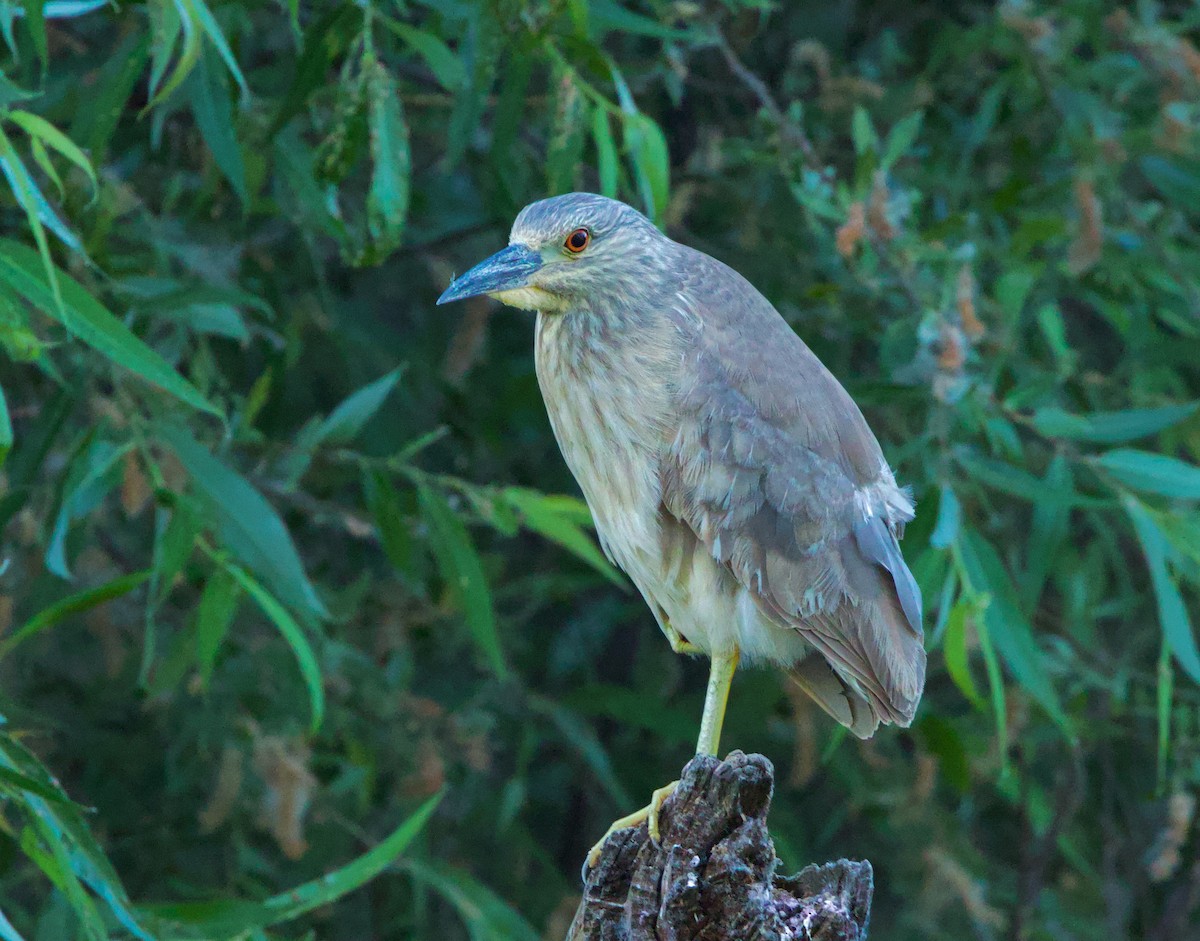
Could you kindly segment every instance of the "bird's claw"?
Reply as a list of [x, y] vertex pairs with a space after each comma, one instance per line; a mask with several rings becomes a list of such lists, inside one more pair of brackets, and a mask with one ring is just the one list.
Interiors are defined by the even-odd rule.
[[613, 822], [600, 840], [592, 847], [587, 856], [582, 871], [582, 879], [586, 882], [588, 874], [597, 864], [605, 844], [614, 832], [646, 824], [650, 839], [657, 843], [660, 836], [659, 817], [662, 806], [678, 786], [679, 781], [674, 781], [654, 791], [648, 805]]

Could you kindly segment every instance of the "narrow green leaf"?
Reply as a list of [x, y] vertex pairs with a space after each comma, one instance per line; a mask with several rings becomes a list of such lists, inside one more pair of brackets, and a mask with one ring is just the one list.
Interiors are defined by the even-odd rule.
[[1191, 172], [1161, 157], [1155, 156], [1145, 156], [1139, 162], [1139, 166], [1144, 176], [1170, 204], [1179, 207], [1193, 207], [1200, 206], [1200, 173]]
[[[43, 226], [52, 232], [68, 248], [86, 259], [86, 254], [81, 240], [50, 203], [6, 137], [0, 131], [0, 167], [28, 217], [32, 211]], [[43, 268], [48, 271], [49, 259], [43, 257]]]
[[144, 343], [76, 281], [55, 268], [55, 276], [61, 288], [62, 304], [61, 310], [43, 271], [39, 255], [25, 246], [7, 239], [0, 239], [0, 281], [52, 318], [64, 323], [77, 338], [121, 366], [193, 407], [220, 417], [221, 411], [206, 399], [194, 386], [181, 376], [156, 352]]
[[852, 116], [852, 139], [856, 155], [861, 156], [870, 153], [879, 153], [879, 140], [868, 112], [860, 105], [856, 105]]
[[66, 540], [72, 523], [84, 517], [97, 507], [118, 482], [118, 462], [133, 445], [127, 444], [119, 446], [105, 440], [92, 438], [86, 447], [71, 459], [64, 485], [62, 498], [45, 555], [46, 566], [62, 579], [72, 579], [66, 556]]
[[195, 637], [198, 672], [202, 682], [206, 687], [211, 677], [216, 658], [239, 604], [240, 586], [226, 568], [218, 568], [207, 581], [196, 611], [196, 630]]
[[236, 122], [224, 76], [210, 54], [206, 53], [201, 55], [187, 82], [188, 95], [196, 124], [218, 167], [229, 182], [244, 206], [250, 205], [244, 160], [235, 129]]
[[971, 704], [981, 711], [986, 711], [987, 703], [975, 683], [969, 668], [968, 635], [969, 617], [977, 606], [965, 597], [960, 597], [953, 607], [947, 621], [945, 630], [944, 655], [949, 675], [959, 689]]
[[268, 136], [274, 139], [290, 120], [305, 109], [312, 92], [326, 84], [332, 64], [345, 55], [349, 46], [361, 36], [363, 13], [362, 9], [352, 4], [327, 4], [318, 15], [316, 11], [304, 31], [299, 58], [287, 83], [286, 91], [270, 125]]
[[438, 893], [457, 911], [465, 926], [471, 941], [540, 941], [542, 935], [517, 912], [489, 889], [464, 872], [448, 865], [418, 860], [404, 860], [401, 865], [415, 880]]
[[1000, 460], [962, 454], [959, 459], [970, 478], [1002, 492], [1036, 502], [1040, 498], [1042, 485], [1040, 479], [1026, 470]]
[[0, 73], [0, 107], [6, 108], [20, 101], [25, 101], [39, 97], [40, 92], [26, 89], [17, 85], [8, 77]]
[[43, 11], [46, 19], [67, 18], [77, 18], [111, 5], [111, 0], [46, 0]]
[[923, 121], [923, 111], [917, 111], [900, 120], [892, 129], [888, 136], [881, 162], [881, 168], [886, 171], [890, 169], [897, 161], [907, 154], [920, 133]]
[[374, 416], [398, 382], [403, 372], [403, 367], [399, 367], [358, 390], [338, 405], [320, 425], [316, 433], [316, 442], [328, 444], [345, 444], [356, 438], [368, 421]]
[[404, 575], [412, 575], [414, 554], [409, 522], [402, 512], [396, 491], [386, 476], [378, 471], [366, 470], [363, 475], [363, 486], [366, 502], [374, 520], [385, 552], [394, 567]]
[[1044, 495], [1034, 504], [1032, 526], [1030, 531], [1025, 575], [1020, 581], [1019, 589], [1024, 610], [1032, 612], [1036, 609], [1049, 575], [1068, 537], [1074, 485], [1069, 462], [1064, 455], [1056, 453], [1044, 477]]
[[121, 118], [125, 114], [136, 86], [144, 74], [151, 41], [143, 30], [130, 30], [127, 36], [113, 45], [96, 74], [95, 84], [88, 89], [88, 107], [75, 109], [69, 133], [97, 162], [101, 162]]
[[2, 468], [14, 442], [14, 434], [11, 419], [3, 389], [0, 386], [0, 468]]
[[25, 940], [4, 915], [3, 911], [0, 909], [0, 941], [25, 941]]
[[1045, 670], [1044, 659], [1035, 639], [1032, 627], [1022, 612], [1015, 588], [996, 550], [972, 528], [964, 526], [956, 546], [964, 579], [975, 597], [991, 596], [986, 610], [980, 619], [997, 651], [1015, 678], [1066, 732], [1071, 730], [1049, 676]]
[[0, 765], [0, 790], [6, 790], [10, 793], [26, 792], [34, 794], [48, 801], [56, 803], [72, 803], [66, 795], [57, 789], [49, 787], [29, 776]]
[[697, 39], [697, 32], [692, 30], [672, 28], [633, 10], [615, 0], [590, 0], [586, 4], [587, 18], [593, 34], [598, 38], [611, 31], [660, 39], [670, 41], [683, 41]]
[[616, 198], [618, 191], [619, 160], [607, 110], [597, 106], [593, 111], [593, 138], [597, 153], [597, 165], [600, 193], [610, 198]]
[[1174, 694], [1174, 672], [1171, 661], [1172, 657], [1171, 645], [1164, 634], [1156, 674], [1157, 761], [1156, 789], [1159, 794], [1164, 793], [1167, 782], [1167, 773], [1170, 750], [1171, 717]]
[[33, 141], [39, 141], [57, 152], [83, 171], [87, 176], [92, 185], [93, 194], [97, 193], [99, 186], [97, 176], [90, 160], [78, 145], [65, 134], [49, 122], [37, 115], [23, 110], [14, 110], [9, 113], [8, 117], [25, 131]]
[[[154, 68], [159, 78], [165, 70], [165, 65], [158, 65], [170, 59], [174, 52], [175, 36], [182, 32], [182, 47], [171, 73], [155, 91], [156, 82], [152, 84], [152, 95], [143, 110], [143, 114], [168, 99], [191, 73], [199, 59], [203, 48], [201, 40], [201, 28], [197, 20], [190, 0], [170, 0], [174, 9], [174, 14], [163, 13], [158, 21], [152, 20], [152, 26], [157, 22], [161, 24], [154, 35]], [[151, 0], [156, 4], [165, 4], [169, 0]]]
[[1200, 406], [1200, 400], [1162, 407], [1090, 413], [1081, 415], [1069, 413], [1059, 408], [1050, 407], [1037, 410], [1033, 416], [1034, 429], [1045, 436], [1107, 444], [1125, 443], [1159, 432], [1192, 416]]
[[386, 25], [423, 58], [432, 73], [442, 87], [451, 93], [456, 92], [466, 83], [466, 71], [461, 61], [449, 47], [436, 35], [396, 21], [390, 18], [383, 18]]
[[555, 73], [552, 84], [556, 91], [551, 110], [553, 116], [547, 143], [545, 164], [547, 193], [556, 194], [566, 193], [577, 189], [577, 180], [585, 143], [586, 129], [590, 127], [588, 112], [592, 106], [576, 83], [572, 72], [559, 68]]
[[[102, 900], [125, 930], [143, 941], [153, 941], [142, 927], [120, 879], [88, 828], [81, 809], [63, 794], [61, 800], [52, 802], [30, 793], [22, 804], [65, 871], [84, 883]], [[0, 733], [0, 765], [16, 771], [61, 794], [61, 790], [38, 759], [21, 744], [9, 736]], [[84, 895], [84, 910], [91, 905], [91, 899]], [[100, 937], [107, 936], [101, 923]]]
[[293, 919], [333, 902], [366, 884], [392, 866], [427, 824], [442, 799], [440, 792], [427, 800], [386, 838], [361, 856], [344, 866], [260, 903], [243, 902], [183, 903], [147, 906], [158, 917], [182, 923], [208, 937], [242, 937], [253, 931], [265, 929]]
[[126, 594], [147, 580], [151, 573], [147, 570], [120, 576], [99, 586], [73, 594], [54, 603], [36, 614], [14, 633], [0, 640], [0, 659], [21, 643], [33, 636], [53, 626], [68, 617], [91, 609], [108, 601]]
[[33, 43], [35, 53], [44, 76], [49, 60], [48, 42], [45, 24], [44, 0], [22, 0], [22, 6], [29, 33]]
[[[48, 207], [0, 126], [0, 169], [9, 184], [14, 196], [24, 212], [31, 232], [37, 246], [37, 252], [47, 283], [54, 312], [65, 317], [58, 273], [52, 261], [41, 208]], [[56, 214], [50, 209], [50, 216], [57, 218]]]
[[937, 521], [930, 537], [930, 545], [939, 549], [944, 549], [950, 546], [956, 540], [962, 516], [961, 505], [957, 497], [948, 484], [943, 484], [940, 489], [940, 494]]
[[29, 142], [31, 152], [35, 161], [54, 185], [60, 202], [66, 197], [65, 188], [59, 175], [46, 149], [40, 140], [32, 137]]
[[[182, 27], [182, 17], [178, 5], [172, 0], [151, 0], [146, 4], [150, 23], [151, 68], [148, 88], [151, 107], [159, 99], [162, 83], [172, 60]], [[165, 99], [170, 93], [168, 89], [161, 97]], [[176, 86], [187, 76], [185, 75], [176, 82]], [[197, 42], [197, 55], [199, 49]]]
[[1200, 468], [1166, 455], [1132, 449], [1116, 449], [1105, 453], [1096, 458], [1096, 463], [1122, 483], [1141, 491], [1178, 499], [1200, 500]]
[[567, 747], [577, 752], [616, 806], [632, 806], [632, 799], [617, 777], [608, 753], [592, 727], [577, 714], [560, 703], [537, 696], [530, 695], [527, 701], [530, 710], [549, 719]]
[[295, 656], [308, 691], [311, 711], [310, 732], [317, 733], [323, 721], [325, 710], [325, 697], [320, 667], [315, 653], [304, 631], [283, 605], [254, 578], [237, 565], [226, 563], [225, 568], [241, 588], [247, 592], [265, 614], [279, 630]]
[[455, 168], [466, 152], [471, 136], [477, 129], [487, 104], [489, 94], [496, 78], [501, 54], [504, 49], [506, 31], [497, 20], [495, 9], [487, 4], [469, 6], [469, 21], [465, 41], [459, 45], [459, 52], [470, 65], [467, 80], [454, 97], [454, 106], [449, 119], [445, 160], [449, 168]]
[[194, 18], [203, 30], [239, 86], [243, 98], [249, 97], [249, 89], [239, 66], [225, 37], [211, 11], [204, 0], [180, 0], [190, 17]]
[[169, 594], [176, 578], [191, 556], [202, 527], [200, 515], [185, 496], [177, 496], [168, 522], [157, 534], [153, 554], [153, 567], [156, 599], [160, 601]]
[[367, 203], [367, 220], [369, 234], [382, 253], [388, 253], [400, 243], [409, 208], [411, 162], [408, 126], [403, 111], [400, 94], [393, 77], [381, 62], [375, 61], [370, 64], [367, 79], [368, 118], [373, 169]]
[[1186, 605], [1168, 567], [1169, 546], [1165, 537], [1149, 511], [1133, 498], [1125, 498], [1123, 504], [1132, 522], [1150, 571], [1152, 585], [1157, 603], [1160, 624], [1166, 641], [1177, 661], [1194, 682], [1200, 683], [1200, 653]]
[[418, 488], [418, 501], [428, 527], [431, 547], [449, 592], [462, 610], [471, 636], [495, 674], [503, 680], [508, 673], [497, 630], [491, 594], [482, 565], [465, 527], [441, 494], [427, 486], [421, 484]]
[[520, 516], [522, 524], [559, 544], [590, 565], [616, 585], [627, 589], [628, 585], [624, 578], [608, 561], [577, 521], [557, 510], [561, 503], [537, 491], [514, 487], [503, 490], [503, 495]]
[[658, 696], [624, 686], [598, 683], [590, 683], [571, 690], [560, 702], [581, 715], [606, 718], [625, 728], [643, 729], [664, 741], [687, 745], [694, 744], [698, 731], [697, 717], [692, 710], [679, 706], [668, 706]]
[[[36, 859], [46, 876], [50, 876], [58, 889], [64, 893], [83, 930], [83, 936], [90, 941], [108, 941], [109, 936], [100, 913], [74, 869], [70, 855], [60, 832], [41, 814], [32, 814], [30, 822], [42, 845], [54, 863], [53, 871], [45, 864], [49, 861], [44, 857]], [[23, 840], [23, 848], [28, 850], [28, 846]]]
[[164, 441], [170, 445], [190, 475], [193, 488], [204, 501], [220, 542], [242, 563], [265, 582], [282, 601], [305, 615], [325, 619], [328, 613], [308, 578], [294, 543], [281, 518], [268, 501], [242, 476], [212, 455], [185, 430], [174, 426], [162, 426], [159, 432]]
[[[980, 617], [975, 620], [975, 624], [989, 684], [990, 697], [997, 736], [997, 749], [1001, 757], [1001, 779], [1007, 778], [1011, 771], [1010, 760], [1008, 752], [1009, 741], [1008, 734], [1008, 711], [1003, 677], [993, 641], [985, 618]], [[975, 600], [981, 612], [986, 610], [991, 601], [990, 595], [976, 596]]]
[[648, 117], [639, 113], [625, 118], [625, 144], [632, 157], [636, 173], [639, 179], [647, 212], [659, 224], [669, 201], [669, 154], [665, 137], [657, 123]]

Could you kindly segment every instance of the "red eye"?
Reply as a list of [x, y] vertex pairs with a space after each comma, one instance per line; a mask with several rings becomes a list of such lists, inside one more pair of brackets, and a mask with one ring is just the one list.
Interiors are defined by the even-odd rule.
[[565, 246], [568, 251], [577, 254], [581, 252], [587, 247], [590, 242], [590, 232], [585, 228], [579, 228], [572, 232], [565, 240]]

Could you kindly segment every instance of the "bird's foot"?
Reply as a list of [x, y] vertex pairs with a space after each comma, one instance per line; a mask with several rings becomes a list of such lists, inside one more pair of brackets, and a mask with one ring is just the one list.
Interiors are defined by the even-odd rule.
[[698, 655], [704, 653], [703, 649], [692, 643], [671, 625], [664, 617], [662, 623], [662, 629], [672, 649], [676, 654], [685, 655]]
[[659, 838], [659, 815], [662, 805], [678, 786], [679, 780], [654, 790], [650, 803], [646, 806], [613, 822], [604, 835], [590, 850], [586, 859], [583, 872], [585, 881], [589, 870], [593, 868], [599, 860], [603, 847], [613, 833], [622, 830], [639, 826], [645, 822], [651, 840], [657, 842]]

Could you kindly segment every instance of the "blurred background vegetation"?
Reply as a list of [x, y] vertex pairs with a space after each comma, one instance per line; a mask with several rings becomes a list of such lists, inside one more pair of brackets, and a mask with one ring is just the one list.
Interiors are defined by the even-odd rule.
[[511, 219], [525, 202], [574, 188], [601, 191], [638, 205], [675, 237], [731, 263], [766, 293], [856, 397], [920, 508], [903, 546], [928, 598], [929, 685], [914, 728], [855, 742], [767, 670], [737, 677], [725, 744], [768, 754], [780, 774], [771, 826], [786, 867], [845, 856], [870, 858], [879, 882], [872, 936], [882, 939], [1200, 938], [1200, 867], [1193, 816], [1200, 779], [1200, 660], [1191, 619], [1200, 585], [1200, 236], [1200, 9], [1191, 3], [682, 0], [362, 0], [346, 3], [193, 0], [0, 2], [0, 214], [0, 938], [559, 939], [577, 900], [579, 862], [611, 819], [641, 804], [690, 757], [704, 685], [704, 664], [674, 657], [640, 602], [603, 560], [551, 435], [533, 376], [530, 317], [486, 302], [434, 309], [449, 276], [504, 244]]

